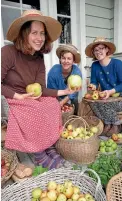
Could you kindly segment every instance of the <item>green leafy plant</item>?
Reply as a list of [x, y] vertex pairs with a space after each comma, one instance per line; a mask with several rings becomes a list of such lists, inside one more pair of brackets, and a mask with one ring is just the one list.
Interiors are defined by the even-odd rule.
[[44, 168], [41, 166], [36, 166], [33, 171], [33, 175], [32, 173], [33, 176], [38, 176], [38, 175], [48, 171], [48, 168]]

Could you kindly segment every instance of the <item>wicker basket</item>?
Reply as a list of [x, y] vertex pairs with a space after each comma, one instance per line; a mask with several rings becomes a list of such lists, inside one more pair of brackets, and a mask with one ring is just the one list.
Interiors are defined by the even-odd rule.
[[112, 177], [109, 181], [107, 185], [106, 193], [107, 199], [109, 201], [122, 201], [122, 172], [120, 172], [120, 173]]
[[[93, 136], [86, 140], [80, 139], [68, 139], [60, 138], [56, 143], [56, 148], [59, 154], [61, 154], [66, 160], [77, 163], [82, 164], [89, 164], [95, 161], [95, 159], [98, 153], [99, 145], [100, 140], [99, 139], [97, 134]], [[65, 129], [69, 123], [73, 125], [74, 129], [75, 128], [82, 126], [86, 129], [89, 127], [88, 123], [81, 117], [75, 116], [75, 118], [73, 114], [73, 118], [69, 119], [64, 125], [64, 131]]]
[[63, 183], [67, 180], [71, 180], [73, 183], [73, 185], [75, 185], [79, 186], [81, 192], [84, 193], [89, 193], [94, 197], [96, 201], [106, 201], [106, 197], [101, 185], [101, 183], [99, 177], [93, 170], [87, 169], [87, 171], [91, 171], [95, 174], [98, 179], [98, 182], [97, 182], [91, 178], [86, 174], [85, 175], [85, 170], [81, 172], [80, 170], [71, 170], [67, 168], [61, 168], [59, 169], [54, 169], [44, 173], [36, 177], [29, 179], [18, 184], [17, 183], [13, 184], [10, 186], [8, 186], [2, 190], [1, 195], [1, 200], [4, 201], [30, 201], [31, 199], [31, 193], [33, 189], [37, 187], [41, 187], [43, 190], [47, 188], [47, 183], [52, 180], [57, 182], [58, 183]]
[[11, 177], [15, 170], [17, 166], [18, 162], [17, 155], [16, 157], [16, 152], [15, 151], [11, 151], [4, 149], [2, 149], [1, 154], [1, 158], [5, 159], [11, 163], [10, 168], [6, 175], [1, 178], [1, 186], [3, 186], [6, 181], [9, 180], [10, 176]]
[[75, 107], [76, 106], [72, 105], [71, 104], [72, 108], [69, 112], [62, 112], [62, 121], [63, 125], [66, 123], [70, 116], [74, 114]]

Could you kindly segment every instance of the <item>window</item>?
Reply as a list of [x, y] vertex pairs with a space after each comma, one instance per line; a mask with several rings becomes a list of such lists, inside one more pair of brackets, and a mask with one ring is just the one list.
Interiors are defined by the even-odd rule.
[[32, 1], [28, 0], [11, 0], [11, 1], [9, 0], [5, 1], [7, 0], [2, 0], [1, 3], [1, 14], [2, 18], [3, 32], [5, 45], [6, 43], [10, 43], [6, 40], [6, 35], [8, 28], [12, 22], [12, 21], [21, 16], [21, 13], [25, 10], [34, 8], [40, 10], [40, 0], [36, 0]]
[[59, 43], [69, 43], [73, 42], [71, 40], [71, 16], [70, 12], [71, 14], [70, 9], [70, 0], [61, 0], [63, 1], [57, 0], [57, 17], [58, 21], [62, 24], [62, 31], [59, 41]]

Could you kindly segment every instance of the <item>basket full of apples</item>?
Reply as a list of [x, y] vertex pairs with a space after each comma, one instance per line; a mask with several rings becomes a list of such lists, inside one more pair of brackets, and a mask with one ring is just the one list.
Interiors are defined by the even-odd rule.
[[[3, 189], [2, 190], [2, 201], [18, 201], [16, 200], [27, 201], [106, 201], [106, 197], [101, 185], [100, 179], [97, 173], [94, 171], [90, 169], [85, 170], [81, 172], [81, 170], [77, 170], [60, 168], [58, 169], [53, 169], [40, 175], [36, 177], [31, 178], [22, 182], [18, 184], [16, 183]], [[97, 177], [98, 181], [96, 181], [88, 175], [85, 171], [89, 172], [91, 171]]]
[[17, 155], [16, 157], [16, 152], [13, 151], [13, 152], [6, 149], [2, 149], [1, 152], [1, 185], [3, 186], [6, 181], [9, 180], [10, 176], [11, 177], [15, 170], [17, 166], [18, 162]]
[[96, 160], [95, 159], [98, 152], [99, 146], [99, 141], [98, 134], [99, 130], [97, 126], [93, 126], [89, 125], [85, 118], [73, 115], [70, 118], [64, 125], [63, 131], [61, 132], [61, 136], [59, 140], [56, 143], [56, 148], [59, 154], [60, 153], [66, 160], [71, 161], [77, 163], [83, 164], [87, 164], [91, 163]]

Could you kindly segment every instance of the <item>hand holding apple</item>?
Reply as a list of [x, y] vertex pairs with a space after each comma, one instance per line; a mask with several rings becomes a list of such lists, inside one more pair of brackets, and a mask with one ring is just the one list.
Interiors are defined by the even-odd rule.
[[35, 83], [27, 85], [26, 90], [27, 93], [33, 93], [33, 96], [36, 97], [40, 97], [42, 94], [42, 88], [40, 84], [38, 83]]

